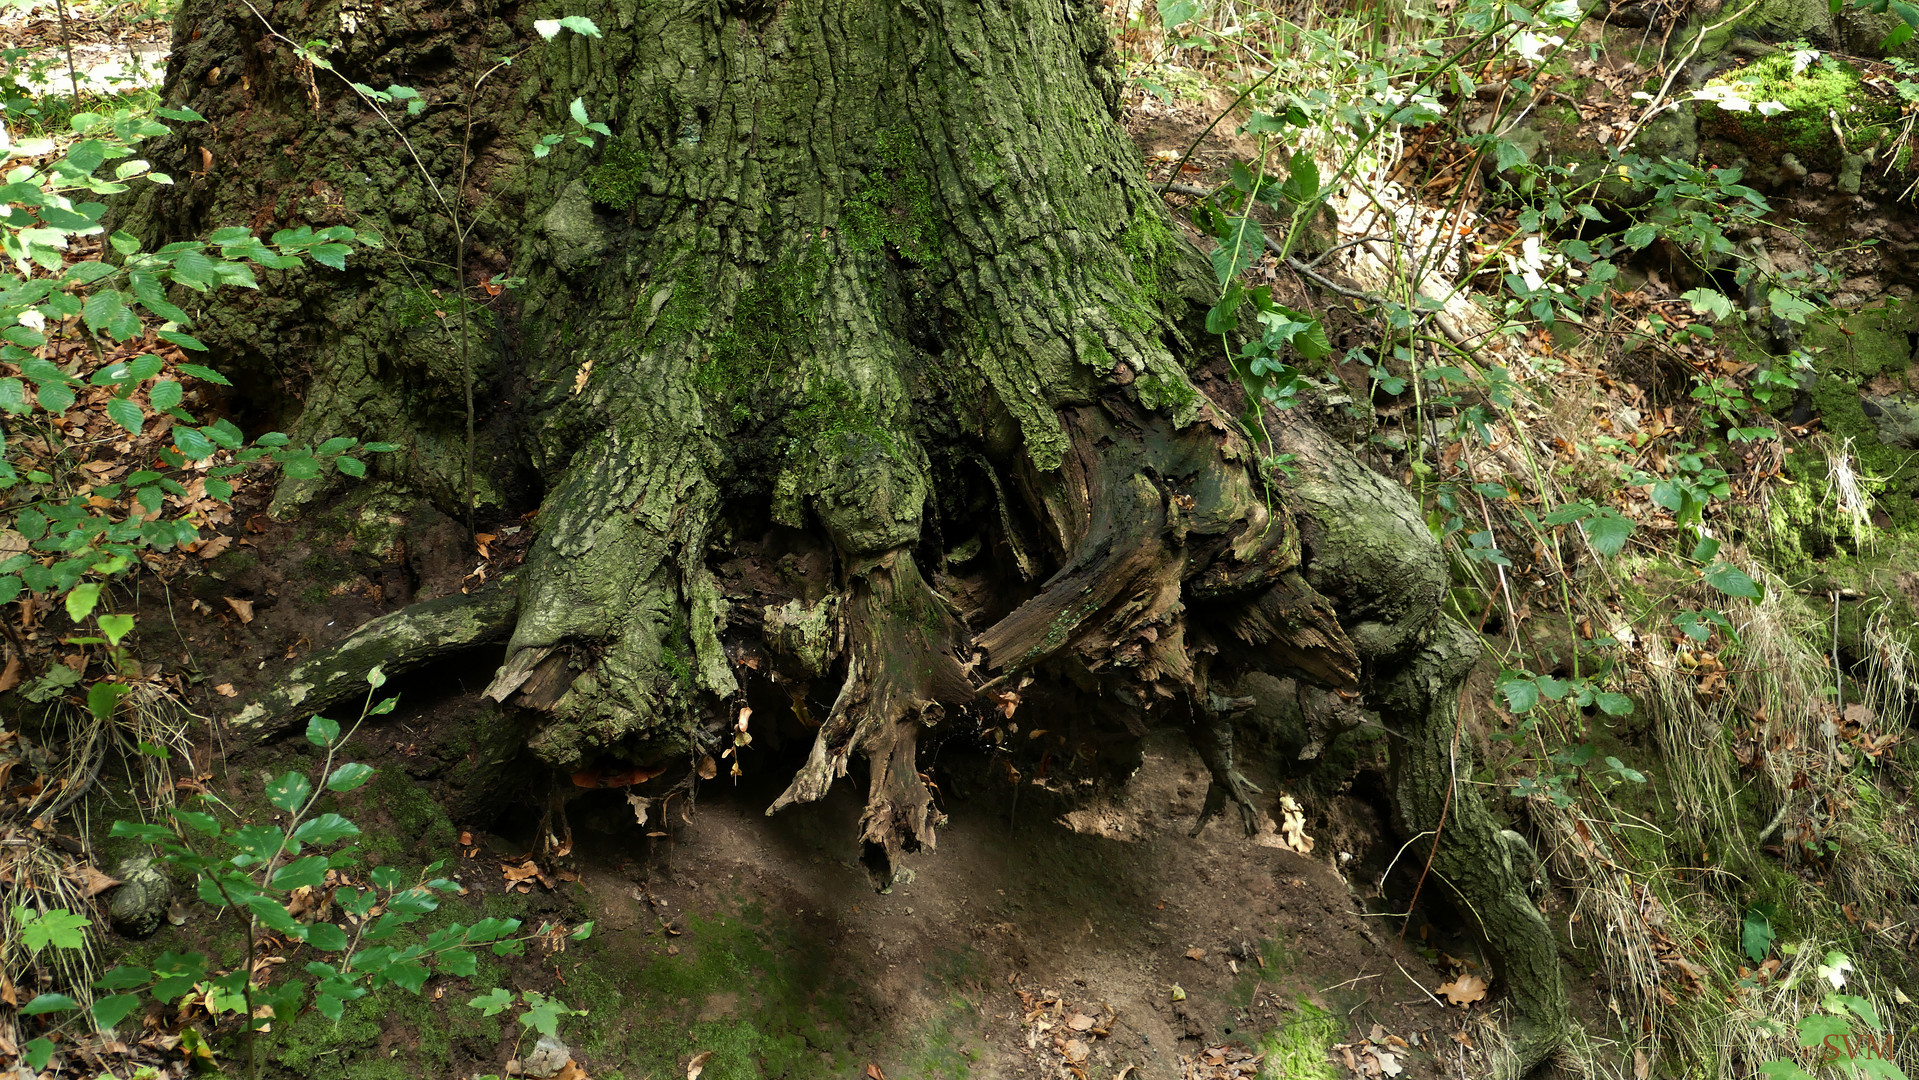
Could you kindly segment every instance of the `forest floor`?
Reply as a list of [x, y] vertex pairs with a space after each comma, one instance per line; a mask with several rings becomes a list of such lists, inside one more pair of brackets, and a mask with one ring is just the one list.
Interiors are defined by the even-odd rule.
[[[393, 1003], [390, 992], [354, 1005], [337, 1026], [309, 1013], [262, 1036], [268, 1075], [477, 1076], [516, 1072], [533, 1045], [523, 1029], [480, 1018], [465, 1005], [487, 981], [550, 994], [585, 1012], [562, 1029], [577, 1077], [757, 1076], [1210, 1078], [1482, 1075], [1497, 1036], [1485, 1019], [1487, 972], [1475, 946], [1424, 922], [1369, 913], [1394, 906], [1376, 895], [1394, 853], [1378, 799], [1344, 794], [1310, 803], [1304, 835], [1248, 837], [1225, 821], [1189, 838], [1207, 784], [1204, 768], [1184, 739], [1154, 740], [1119, 802], [1068, 805], [1039, 783], [1019, 783], [979, 749], [955, 744], [932, 766], [948, 821], [937, 852], [912, 859], [907, 880], [876, 896], [856, 858], [857, 795], [841, 784], [825, 802], [765, 819], [781, 769], [773, 754], [748, 756], [745, 782], [713, 781], [639, 822], [621, 792], [571, 792], [555, 819], [537, 813], [545, 783], [524, 784], [533, 812], [474, 806], [450, 780], [473, 754], [473, 705], [481, 664], [434, 667], [395, 681], [401, 707], [360, 727], [348, 749], [379, 778], [344, 804], [366, 828], [373, 862], [407, 867], [445, 859], [465, 889], [440, 918], [499, 916], [598, 927], [588, 941], [461, 979], [434, 977], [418, 1000]], [[168, 693], [187, 707], [192, 761], [172, 768], [180, 791], [209, 791], [236, 808], [259, 804], [259, 777], [312, 763], [298, 739], [257, 747], [233, 742], [221, 722], [298, 659], [386, 610], [481, 583], [512, 566], [527, 536], [515, 521], [485, 527], [481, 554], [454, 523], [424, 510], [401, 543], [375, 555], [355, 548], [350, 521], [321, 512], [287, 525], [265, 517], [266, 487], [238, 483], [239, 495], [194, 551], [155, 557], [136, 604], [144, 653], [170, 670]], [[104, 13], [74, 8], [75, 55], [86, 92], [99, 92], [164, 59], [164, 25], [125, 7]], [[145, 1064], [177, 1075], [198, 1051], [152, 1017], [143, 1032], [72, 1041], [53, 1067], [75, 1076]], [[0, 17], [10, 73], [54, 109], [66, 71], [53, 8], [27, 5]], [[128, 959], [192, 947], [230, 955], [238, 927], [202, 904], [176, 899], [158, 936], [128, 946]], [[126, 844], [105, 838], [106, 823], [130, 811], [110, 769], [74, 820], [41, 830], [108, 868]], [[1130, 123], [1148, 159], [1191, 140], [1208, 115], [1145, 108]], [[1208, 171], [1236, 149], [1223, 129], [1195, 158]], [[557, 855], [532, 856], [554, 820], [570, 826]], [[1285, 789], [1255, 764], [1247, 770], [1274, 795]], [[34, 652], [59, 646], [25, 622]], [[32, 764], [31, 747], [15, 742], [8, 760]], [[17, 1006], [23, 990], [8, 979], [0, 999]], [[117, 466], [102, 446], [103, 476]]]
[[[570, 1055], [563, 1080], [847, 1076], [896, 1080], [942, 1077], [1420, 1079], [1492, 1075], [1500, 1050], [1486, 965], [1462, 915], [1442, 909], [1385, 817], [1384, 752], [1376, 742], [1358, 748], [1351, 780], [1330, 793], [1292, 786], [1281, 762], [1253, 760], [1246, 772], [1266, 790], [1272, 817], [1303, 831], [1246, 837], [1231, 821], [1216, 821], [1191, 839], [1207, 775], [1185, 740], [1156, 738], [1119, 798], [1075, 804], [961, 739], [925, 753], [947, 821], [936, 851], [911, 858], [908, 879], [876, 895], [858, 862], [856, 785], [840, 784], [824, 802], [764, 817], [790, 767], [773, 738], [746, 755], [738, 784], [717, 777], [670, 798], [666, 777], [617, 790], [552, 787], [520, 758], [490, 759], [477, 695], [493, 664], [476, 656], [394, 679], [401, 706], [358, 729], [347, 747], [377, 778], [337, 807], [360, 821], [374, 863], [410, 869], [441, 860], [464, 889], [435, 918], [507, 917], [595, 930], [581, 943], [556, 934], [526, 958], [485, 959], [473, 977], [434, 976], [416, 998], [390, 990], [352, 1004], [338, 1025], [309, 1012], [262, 1036], [269, 1076], [476, 1077], [524, 1072], [535, 1042], [522, 1026], [481, 1016], [466, 1003], [492, 985], [549, 994], [582, 1011], [559, 1029]], [[144, 654], [167, 669], [167, 692], [186, 706], [192, 758], [173, 767], [179, 791], [209, 791], [238, 809], [260, 809], [262, 778], [316, 761], [298, 736], [259, 746], [236, 742], [222, 723], [299, 660], [383, 612], [484, 584], [512, 568], [530, 535], [525, 521], [482, 523], [478, 550], [458, 525], [429, 509], [389, 508], [380, 532], [403, 538], [375, 551], [355, 542], [375, 507], [343, 504], [286, 524], [266, 517], [267, 483], [241, 489], [196, 550], [154, 558], [135, 604]], [[149, 1015], [145, 1029], [116, 1040], [70, 1039], [57, 1066], [76, 1077], [143, 1064], [180, 1076], [200, 1053], [167, 1021]], [[1230, 98], [1214, 94], [1176, 104], [1134, 93], [1125, 123], [1159, 180]], [[165, 24], [77, 12], [76, 58], [102, 85], [124, 73], [96, 66], [162, 55]], [[105, 838], [107, 823], [132, 811], [109, 774], [72, 820], [38, 829], [54, 848], [107, 870], [130, 846]], [[195, 947], [233, 964], [237, 925], [203, 905], [178, 899], [156, 937], [126, 946], [130, 958]], [[57, 24], [45, 5], [10, 8], [0, 24], [10, 74], [57, 89], [48, 46]], [[1251, 148], [1224, 123], [1198, 144], [1183, 182], [1214, 183]], [[43, 763], [20, 742], [0, 744], [0, 786], [17, 802]], [[1593, 1031], [1609, 1030], [1619, 1002], [1575, 975], [1575, 1002]], [[521, 798], [504, 812], [477, 776], [503, 772]], [[1580, 917], [1552, 892], [1542, 904], [1562, 928]], [[230, 1020], [215, 1049], [230, 1066], [239, 1043]], [[1633, 385], [1622, 378], [1608, 412], [1628, 409]], [[21, 1003], [10, 976], [1, 971], [0, 1002]], [[1297, 796], [1304, 816], [1288, 823], [1281, 795]], [[0, 1071], [14, 1050], [0, 1025]], [[1566, 968], [1592, 973], [1593, 957], [1579, 955]], [[128, 464], [103, 456], [102, 473]]]

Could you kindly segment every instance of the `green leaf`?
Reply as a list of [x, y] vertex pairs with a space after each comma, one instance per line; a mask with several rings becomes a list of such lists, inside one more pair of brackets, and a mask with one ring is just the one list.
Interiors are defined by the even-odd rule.
[[306, 730], [306, 736], [309, 742], [316, 746], [325, 747], [334, 742], [339, 736], [340, 728], [337, 722], [316, 714], [310, 720]]
[[123, 965], [111, 969], [93, 983], [97, 989], [120, 990], [146, 986], [155, 979], [154, 973], [145, 969], [128, 965]]
[[324, 883], [329, 860], [324, 856], [309, 856], [289, 863], [275, 872], [269, 884], [270, 888], [281, 891], [289, 891], [302, 887], [320, 888]]
[[89, 710], [96, 720], [105, 723], [111, 719], [119, 701], [130, 692], [130, 687], [123, 683], [100, 681], [89, 686], [87, 701]]
[[33, 406], [28, 403], [24, 385], [20, 379], [11, 377], [0, 378], [0, 411], [16, 414], [24, 414], [30, 412]]
[[65, 597], [65, 607], [70, 618], [77, 624], [83, 622], [90, 615], [97, 603], [101, 586], [96, 583], [87, 583], [74, 587]]
[[107, 997], [98, 998], [93, 1002], [92, 1013], [96, 1023], [102, 1028], [112, 1028], [139, 1007], [140, 999], [138, 995], [115, 995]]
[[467, 1003], [470, 1007], [482, 1010], [484, 1016], [493, 1016], [503, 1011], [515, 1001], [515, 993], [496, 986], [485, 994], [475, 997]]
[[582, 98], [576, 97], [569, 103], [569, 112], [573, 120], [580, 125], [588, 124], [590, 118], [584, 106]]
[[312, 784], [303, 772], [289, 771], [268, 784], [266, 788], [266, 794], [271, 804], [284, 811], [293, 812], [299, 809], [312, 793]]
[[1538, 705], [1540, 698], [1538, 686], [1535, 680], [1529, 677], [1509, 679], [1498, 684], [1498, 689], [1506, 700], [1510, 713], [1521, 714], [1527, 712]]
[[1755, 908], [1746, 912], [1741, 926], [1741, 948], [1751, 962], [1756, 964], [1765, 961], [1776, 935], [1765, 911]]
[[347, 763], [336, 768], [328, 778], [326, 784], [327, 789], [336, 792], [348, 792], [356, 789], [367, 781], [374, 773], [373, 767], [360, 763]]
[[35, 997], [19, 1010], [20, 1014], [29, 1016], [78, 1009], [78, 1002], [66, 995], [57, 993], [44, 993]]
[[1195, 0], [1158, 0], [1157, 7], [1164, 28], [1170, 31], [1198, 17], [1203, 12], [1203, 5]]
[[183, 387], [178, 381], [163, 379], [155, 382], [149, 389], [149, 405], [155, 412], [163, 412], [180, 404], [183, 397]]
[[176, 820], [202, 834], [211, 837], [218, 836], [220, 832], [219, 822], [211, 815], [203, 812], [187, 810], [176, 807], [171, 811]]
[[1705, 573], [1705, 579], [1708, 584], [1727, 595], [1752, 599], [1760, 599], [1763, 595], [1762, 591], [1750, 576], [1730, 564], [1720, 563], [1709, 568]]
[[323, 845], [347, 838], [360, 835], [361, 829], [337, 813], [324, 813], [302, 823], [293, 833], [294, 839], [306, 844]]
[[591, 935], [595, 925], [593, 921], [589, 920], [578, 927], [569, 935], [569, 940], [580, 941], [587, 940]]
[[323, 951], [341, 951], [348, 947], [349, 939], [341, 927], [330, 923], [313, 923], [308, 928], [307, 944], [316, 949]]
[[13, 917], [21, 939], [31, 953], [37, 953], [49, 945], [62, 949], [77, 949], [86, 946], [86, 937], [83, 930], [92, 923], [86, 916], [59, 908], [34, 913], [21, 906], [13, 907]]
[[343, 455], [336, 459], [335, 464], [339, 472], [348, 476], [356, 478], [364, 477], [366, 470], [366, 466], [364, 462], [348, 456]]
[[1642, 249], [1651, 243], [1658, 236], [1658, 226], [1647, 223], [1640, 223], [1626, 230], [1622, 238], [1625, 245], [1634, 250]]
[[603, 37], [597, 25], [589, 18], [579, 15], [565, 16], [558, 21], [561, 26], [588, 37], [597, 38]]
[[186, 349], [193, 351], [207, 351], [207, 347], [199, 339], [179, 331], [161, 330], [156, 333], [162, 339]]
[[1607, 557], [1618, 555], [1636, 528], [1635, 524], [1631, 519], [1605, 509], [1584, 521], [1582, 525], [1594, 550]]
[[1819, 311], [1819, 306], [1804, 299], [1796, 293], [1782, 289], [1774, 288], [1769, 291], [1768, 302], [1772, 315], [1803, 326], [1807, 316]]
[[56, 382], [40, 383], [36, 389], [36, 397], [41, 408], [56, 416], [64, 414], [75, 402], [75, 394], [67, 384]]
[[1611, 692], [1601, 692], [1595, 696], [1595, 703], [1601, 710], [1609, 715], [1618, 716], [1630, 715], [1633, 711], [1634, 706], [1631, 698], [1627, 695]]
[[347, 245], [334, 243], [316, 245], [309, 250], [309, 255], [317, 262], [336, 270], [344, 270], [347, 258], [351, 251]]
[[1264, 246], [1264, 234], [1261, 226], [1247, 214], [1228, 220], [1224, 235], [1219, 238], [1219, 246], [1210, 254], [1219, 284], [1223, 287], [1250, 266]]
[[33, 1072], [37, 1074], [46, 1068], [55, 1050], [55, 1043], [42, 1035], [30, 1041], [22, 1047], [23, 1057]]
[[140, 405], [128, 398], [115, 397], [109, 399], [106, 404], [106, 411], [110, 419], [131, 433], [138, 434], [143, 430], [146, 414]]
[[176, 364], [176, 370], [182, 374], [223, 386], [231, 386], [230, 381], [225, 377], [213, 369], [199, 365], [187, 363]]

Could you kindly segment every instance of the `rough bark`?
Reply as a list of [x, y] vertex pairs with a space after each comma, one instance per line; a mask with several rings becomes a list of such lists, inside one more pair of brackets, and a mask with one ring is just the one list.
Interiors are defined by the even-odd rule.
[[[818, 799], [860, 753], [869, 771], [861, 838], [876, 881], [889, 882], [899, 853], [933, 846], [935, 813], [913, 757], [923, 728], [984, 712], [980, 697], [1034, 680], [1130, 732], [1159, 717], [1191, 729], [1214, 778], [1203, 820], [1233, 801], [1250, 829], [1259, 814], [1232, 758], [1231, 715], [1246, 704], [1213, 692], [1246, 669], [1289, 675], [1328, 690], [1376, 687], [1413, 746], [1446, 717], [1456, 681], [1394, 682], [1436, 639], [1435, 554], [1404, 494], [1334, 455], [1308, 459], [1291, 506], [1278, 506], [1244, 434], [1189, 378], [1218, 348], [1192, 325], [1215, 291], [1205, 259], [1174, 234], [1115, 118], [1107, 30], [1084, 0], [828, 0], [619, 3], [591, 12], [608, 36], [537, 43], [531, 22], [567, 11], [421, 0], [371, 8], [288, 1], [261, 8], [291, 38], [338, 37], [333, 63], [356, 82], [418, 88], [430, 105], [392, 140], [359, 100], [298, 64], [241, 5], [185, 0], [166, 92], [210, 118], [210, 127], [155, 150], [186, 181], [132, 209], [125, 223], [155, 239], [183, 239], [223, 224], [379, 227], [392, 254], [357, 258], [350, 275], [278, 275], [263, 295], [209, 311], [203, 329], [246, 386], [282, 390], [297, 433], [411, 440], [380, 480], [421, 489], [461, 513], [461, 392], [470, 374], [481, 402], [478, 492], [485, 511], [539, 494], [538, 536], [515, 582], [507, 656], [486, 694], [540, 716], [531, 746], [554, 767], [715, 751], [734, 721], [753, 626], [799, 678], [837, 678], [839, 690], [805, 764], [773, 809]], [[615, 137], [533, 159], [536, 135], [567, 128], [566, 102], [578, 97]], [[1409, 767], [1408, 823], [1419, 822], [1446, 782]], [[484, 307], [462, 302], [485, 273], [526, 281]], [[432, 269], [451, 258], [456, 220], [479, 222], [458, 278]], [[724, 566], [777, 558], [788, 578], [721, 579]], [[473, 90], [476, 73], [525, 45], [522, 58]], [[316, 671], [346, 670], [350, 649], [307, 661]], [[289, 512], [317, 491], [289, 484], [278, 505]], [[947, 558], [968, 531], [980, 554]]]

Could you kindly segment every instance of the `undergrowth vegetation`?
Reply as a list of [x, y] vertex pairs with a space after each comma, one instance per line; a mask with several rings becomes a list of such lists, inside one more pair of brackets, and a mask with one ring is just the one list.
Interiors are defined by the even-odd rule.
[[[1570, 960], [1598, 977], [1606, 1005], [1573, 1055], [1581, 1071], [1724, 1077], [1846, 1070], [1893, 1076], [1915, 1059], [1894, 1035], [1914, 1026], [1908, 929], [1919, 893], [1912, 797], [1913, 607], [1889, 575], [1914, 548], [1906, 458], [1835, 419], [1863, 384], [1845, 372], [1852, 334], [1829, 262], [1852, 242], [1791, 221], [1767, 194], [1809, 167], [1845, 170], [1862, 146], [1890, 171], [1910, 156], [1898, 104], [1861, 99], [1856, 69], [1799, 41], [1680, 78], [1750, 8], [1668, 19], [1662, 52], [1578, 6], [1462, 4], [1400, 11], [1169, 0], [1116, 11], [1135, 92], [1146, 111], [1211, 118], [1185, 152], [1161, 151], [1164, 185], [1216, 247], [1222, 294], [1207, 327], [1230, 336], [1243, 309], [1258, 322], [1232, 363], [1251, 399], [1310, 410], [1418, 489], [1455, 570], [1454, 615], [1481, 629], [1494, 677], [1478, 713], [1490, 767], [1457, 780], [1504, 790], [1503, 810], [1566, 891], [1556, 917]], [[1746, 133], [1748, 159], [1723, 165], [1664, 136], [1681, 111], [1688, 130]], [[1212, 130], [1234, 137], [1199, 164], [1194, 151]], [[1601, 129], [1582, 154], [1567, 151], [1571, 128]], [[1322, 205], [1336, 210], [1338, 229], [1313, 237]], [[1617, 100], [1604, 105], [1587, 89], [1611, 79]], [[1883, 307], [1902, 329], [1909, 324], [1896, 297]]]

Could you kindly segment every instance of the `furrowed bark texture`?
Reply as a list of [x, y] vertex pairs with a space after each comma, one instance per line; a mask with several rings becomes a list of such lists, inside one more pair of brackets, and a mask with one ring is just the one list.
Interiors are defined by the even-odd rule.
[[[1213, 776], [1206, 815], [1235, 802], [1249, 828], [1259, 813], [1233, 763], [1230, 716], [1247, 704], [1212, 692], [1252, 668], [1335, 691], [1390, 681], [1434, 642], [1431, 545], [1401, 492], [1368, 480], [1379, 521], [1354, 519], [1352, 459], [1324, 458], [1335, 477], [1288, 512], [1255, 475], [1256, 450], [1186, 374], [1218, 348], [1196, 323], [1216, 291], [1206, 260], [1174, 234], [1114, 116], [1107, 29], [1084, 0], [832, 0], [612, 3], [590, 12], [606, 35], [538, 41], [531, 23], [569, 10], [409, 0], [387, 5], [280, 3], [260, 10], [294, 40], [335, 39], [331, 63], [357, 83], [418, 89], [429, 107], [386, 124], [328, 74], [307, 69], [241, 5], [185, 0], [166, 93], [211, 121], [154, 151], [184, 182], [131, 208], [124, 223], [152, 240], [186, 239], [222, 225], [378, 228], [386, 253], [356, 253], [350, 272], [277, 272], [259, 297], [217, 301], [200, 327], [245, 386], [310, 438], [346, 434], [408, 442], [381, 477], [464, 511], [463, 398], [470, 377], [480, 403], [478, 500], [487, 508], [538, 502], [537, 538], [516, 580], [507, 657], [486, 693], [539, 715], [531, 746], [555, 768], [718, 752], [743, 703], [747, 628], [800, 677], [838, 680], [808, 759], [774, 809], [819, 799], [860, 753], [869, 767], [861, 840], [876, 882], [889, 882], [899, 853], [933, 846], [936, 814], [914, 758], [923, 730], [1024, 689], [1087, 699], [1103, 720], [1132, 733], [1159, 716], [1191, 729]], [[533, 158], [539, 135], [570, 130], [573, 99], [614, 134]], [[1448, 720], [1442, 679], [1393, 713], [1409, 734]], [[786, 584], [721, 576], [753, 544]], [[524, 279], [486, 304], [464, 301], [489, 274]], [[473, 226], [459, 280], [448, 270], [462, 226]], [[282, 510], [314, 497], [314, 485], [286, 485]], [[1409, 823], [1447, 783], [1433, 775]]]

